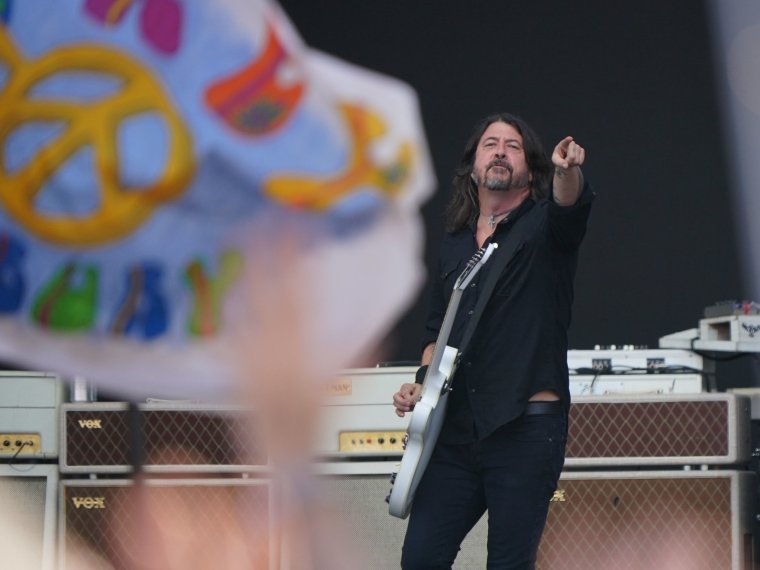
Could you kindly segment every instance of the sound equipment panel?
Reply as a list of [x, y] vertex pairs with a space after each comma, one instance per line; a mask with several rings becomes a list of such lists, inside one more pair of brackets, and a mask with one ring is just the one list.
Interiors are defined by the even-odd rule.
[[[71, 562], [83, 546], [115, 568], [140, 567], [141, 556], [152, 557], [155, 564], [162, 555], [181, 556], [188, 551], [194, 553], [194, 559], [186, 563], [193, 567], [233, 567], [233, 559], [239, 565], [242, 556], [249, 561], [249, 567], [275, 570], [280, 568], [279, 542], [275, 525], [278, 514], [278, 501], [273, 482], [264, 479], [226, 478], [167, 478], [142, 480], [136, 485], [132, 479], [61, 480], [59, 540], [59, 570], [75, 569]], [[208, 564], [202, 557], [208, 553]], [[161, 538], [159, 548], [156, 539]]]
[[58, 471], [56, 465], [18, 464], [0, 464], [0, 500], [2, 521], [0, 527], [0, 558], [2, 567], [12, 567], [29, 569], [54, 570], [55, 564], [56, 516]]

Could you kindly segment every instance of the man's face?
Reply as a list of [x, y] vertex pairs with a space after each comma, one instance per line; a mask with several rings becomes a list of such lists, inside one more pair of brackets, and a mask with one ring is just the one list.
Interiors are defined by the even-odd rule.
[[496, 191], [507, 191], [514, 188], [519, 189], [527, 187], [531, 179], [527, 164], [523, 147], [523, 138], [513, 126], [502, 122], [494, 122], [489, 125], [481, 137], [476, 150], [472, 173], [473, 180], [479, 188], [485, 188]]

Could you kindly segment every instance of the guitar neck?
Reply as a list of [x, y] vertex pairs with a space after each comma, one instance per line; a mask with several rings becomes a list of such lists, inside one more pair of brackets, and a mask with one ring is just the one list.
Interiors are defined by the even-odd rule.
[[440, 366], [443, 354], [447, 345], [450, 334], [460, 302], [462, 294], [462, 290], [456, 287], [453, 292], [445, 313], [443, 321], [435, 344], [433, 353], [429, 367], [434, 370], [438, 370]]
[[429, 368], [433, 370], [439, 370], [444, 353], [447, 346], [450, 334], [458, 309], [463, 292], [468, 286], [483, 265], [498, 246], [496, 243], [491, 243], [486, 246], [479, 249], [471, 259], [467, 263], [465, 268], [458, 278], [454, 286], [435, 345]]

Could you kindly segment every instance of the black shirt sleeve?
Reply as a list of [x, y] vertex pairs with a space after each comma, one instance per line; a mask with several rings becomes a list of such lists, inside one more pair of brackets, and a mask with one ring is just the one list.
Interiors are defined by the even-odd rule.
[[582, 191], [575, 204], [568, 206], [561, 206], [554, 201], [553, 193], [549, 204], [548, 219], [551, 235], [557, 247], [565, 251], [573, 251], [578, 249], [585, 235], [590, 208], [595, 196], [589, 184], [584, 179]]

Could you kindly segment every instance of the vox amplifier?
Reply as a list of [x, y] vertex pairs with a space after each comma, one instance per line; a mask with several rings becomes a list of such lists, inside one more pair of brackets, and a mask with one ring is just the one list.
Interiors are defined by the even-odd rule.
[[249, 417], [243, 409], [226, 406], [201, 406], [192, 404], [140, 404], [134, 412], [125, 403], [78, 403], [61, 406], [61, 452], [59, 460], [61, 473], [126, 473], [132, 470], [132, 453], [141, 453], [144, 471], [149, 472], [211, 472], [215, 473], [259, 471], [268, 470], [268, 454], [264, 442], [254, 436]]
[[536, 570], [646, 570], [657, 569], [680, 570], [753, 570], [753, 532], [756, 474], [746, 471], [716, 471], [658, 471], [563, 473], [551, 504], [538, 555]]
[[574, 397], [570, 410], [565, 468], [626, 466], [698, 465], [737, 464], [749, 461], [751, 451], [750, 400], [747, 396], [728, 393], [705, 393], [697, 395]]
[[111, 479], [89, 480], [61, 480], [59, 499], [58, 570], [79, 569], [75, 561], [85, 554], [100, 560], [101, 564], [87, 567], [134, 568], [161, 567], [161, 556], [171, 561], [176, 567], [209, 568], [240, 567], [275, 570], [280, 568], [280, 542], [277, 531], [278, 505], [276, 486], [269, 480], [237, 477], [221, 478], [165, 478], [147, 479], [137, 485], [131, 480]]

